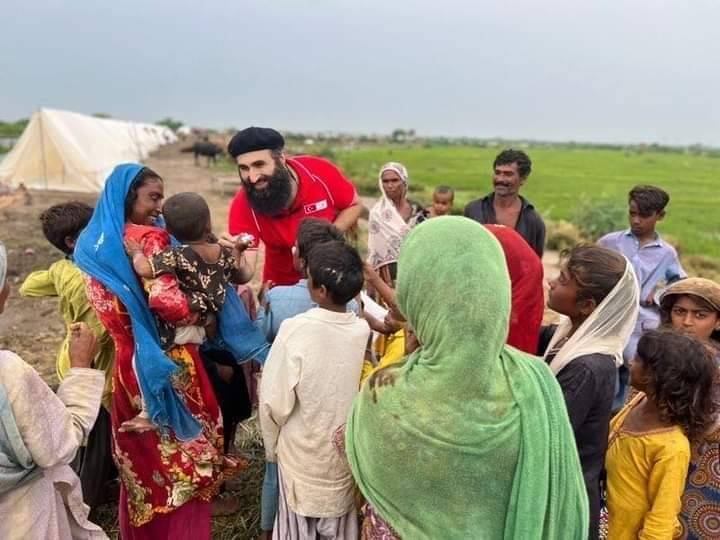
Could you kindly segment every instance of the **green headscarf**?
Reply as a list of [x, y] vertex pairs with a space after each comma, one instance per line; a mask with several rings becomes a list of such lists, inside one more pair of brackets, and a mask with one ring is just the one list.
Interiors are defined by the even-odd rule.
[[552, 373], [542, 361], [505, 345], [510, 311], [510, 282], [501, 246], [483, 226], [466, 218], [445, 217], [428, 220], [411, 231], [400, 254], [397, 295], [399, 306], [423, 345], [402, 364], [386, 368], [385, 373], [394, 375], [394, 384], [376, 388], [377, 403], [367, 382], [354, 402], [347, 425], [346, 448], [352, 472], [364, 496], [402, 538], [547, 539], [586, 539], [588, 534], [588, 503], [578, 456], [562, 393]]

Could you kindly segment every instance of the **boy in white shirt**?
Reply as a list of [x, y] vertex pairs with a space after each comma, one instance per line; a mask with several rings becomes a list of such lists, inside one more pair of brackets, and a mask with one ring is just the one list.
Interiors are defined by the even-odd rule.
[[346, 310], [346, 304], [359, 293], [363, 284], [363, 263], [357, 251], [343, 242], [333, 241], [314, 246], [307, 257], [308, 288], [312, 299], [319, 307], [283, 321], [264, 367], [260, 390], [259, 412], [267, 461], [278, 463], [280, 483], [280, 500], [272, 538], [294, 539], [304, 535], [334, 538], [358, 538], [359, 532], [353, 497], [353, 481], [348, 464], [332, 445], [333, 434], [345, 421], [352, 402], [358, 390], [365, 349], [370, 330], [366, 322]]

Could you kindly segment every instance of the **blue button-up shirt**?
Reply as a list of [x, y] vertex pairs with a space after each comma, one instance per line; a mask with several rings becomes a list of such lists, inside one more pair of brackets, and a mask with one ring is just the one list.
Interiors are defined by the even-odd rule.
[[[277, 286], [270, 289], [266, 294], [267, 308], [260, 316], [258, 320], [269, 342], [274, 341], [282, 322], [287, 319], [305, 312], [317, 306], [311, 299], [306, 279], [302, 279], [293, 286]], [[347, 305], [348, 311], [352, 311], [359, 315], [359, 306], [353, 298]]]
[[629, 229], [607, 234], [597, 242], [601, 246], [621, 253], [629, 260], [632, 265], [641, 290], [640, 295], [640, 307], [637, 324], [624, 353], [625, 361], [630, 361], [635, 355], [638, 340], [643, 331], [658, 327], [660, 320], [659, 307], [647, 301], [652, 299], [656, 290], [687, 276], [681, 265], [675, 248], [663, 240], [657, 233], [654, 241], [641, 246], [639, 241]]

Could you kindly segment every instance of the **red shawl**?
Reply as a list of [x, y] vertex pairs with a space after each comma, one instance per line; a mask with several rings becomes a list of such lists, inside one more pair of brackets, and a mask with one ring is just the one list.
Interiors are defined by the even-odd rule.
[[512, 304], [508, 338], [506, 343], [518, 349], [534, 355], [537, 354], [538, 338], [544, 310], [543, 266], [539, 257], [519, 233], [512, 229], [501, 225], [484, 225], [498, 239], [504, 252], [511, 280], [512, 294]]

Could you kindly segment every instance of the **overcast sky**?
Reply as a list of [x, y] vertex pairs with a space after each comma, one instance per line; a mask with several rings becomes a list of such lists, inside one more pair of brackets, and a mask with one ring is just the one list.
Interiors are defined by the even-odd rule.
[[104, 112], [126, 120], [154, 121], [169, 115], [193, 125], [216, 127], [268, 125], [282, 129], [386, 133], [395, 128], [415, 128], [419, 134], [619, 142], [702, 143], [720, 146], [720, 0], [246, 0], [220, 1], [151, 0], [93, 1], [3, 0], [0, 12], [0, 119], [16, 120], [43, 106], [89, 113]]

